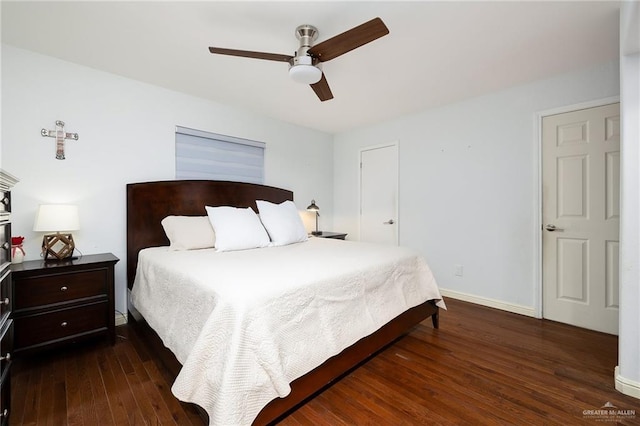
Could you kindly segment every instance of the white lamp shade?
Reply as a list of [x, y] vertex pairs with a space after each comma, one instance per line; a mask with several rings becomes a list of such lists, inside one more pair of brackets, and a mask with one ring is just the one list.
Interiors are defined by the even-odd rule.
[[51, 232], [72, 231], [80, 229], [79, 222], [78, 208], [76, 205], [60, 204], [54, 204], [52, 205], [40, 205], [36, 214], [33, 229], [33, 231], [42, 232]]

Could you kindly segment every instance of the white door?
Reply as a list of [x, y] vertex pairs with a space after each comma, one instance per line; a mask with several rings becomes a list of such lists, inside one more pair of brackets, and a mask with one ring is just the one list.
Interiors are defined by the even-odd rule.
[[618, 334], [618, 283], [620, 152], [620, 127], [619, 104], [604, 106], [544, 117], [542, 123], [542, 143], [543, 295], [543, 316], [549, 319], [611, 334]]
[[398, 147], [396, 143], [386, 146], [367, 148], [360, 151], [360, 241], [398, 245]]

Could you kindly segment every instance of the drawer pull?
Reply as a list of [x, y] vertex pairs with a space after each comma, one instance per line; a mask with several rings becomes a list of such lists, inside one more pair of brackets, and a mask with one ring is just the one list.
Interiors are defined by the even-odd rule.
[[62, 327], [67, 327], [68, 323], [65, 321], [64, 321], [59, 325]]
[[66, 286], [62, 286], [60, 289], [60, 291], [64, 292], [68, 290], [68, 287]]
[[0, 302], [0, 304], [9, 305], [10, 301], [10, 299], [8, 298], [6, 298]]
[[0, 412], [0, 417], [7, 418], [8, 418], [9, 414], [9, 410], [8, 409], [4, 409], [2, 412], [1, 414]]
[[6, 250], [9, 250], [10, 248], [10, 244], [9, 242], [5, 242], [2, 244], [2, 248]]
[[8, 353], [4, 356], [0, 357], [0, 361], [10, 361], [11, 357], [11, 355], [12, 354]]

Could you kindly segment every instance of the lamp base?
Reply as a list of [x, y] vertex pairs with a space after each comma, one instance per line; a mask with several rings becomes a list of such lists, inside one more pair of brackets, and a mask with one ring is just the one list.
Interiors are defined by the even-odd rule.
[[312, 231], [311, 234], [315, 236], [322, 235], [323, 233], [323, 231]]
[[42, 246], [42, 252], [44, 260], [65, 260], [72, 257], [75, 248], [75, 244], [71, 234], [65, 234], [57, 233], [44, 236]]

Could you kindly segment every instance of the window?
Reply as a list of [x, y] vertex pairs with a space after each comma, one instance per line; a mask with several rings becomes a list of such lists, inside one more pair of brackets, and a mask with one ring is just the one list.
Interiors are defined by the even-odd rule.
[[264, 179], [264, 157], [265, 143], [211, 133], [203, 131], [176, 126], [176, 179], [222, 180], [255, 183], [262, 184]]

